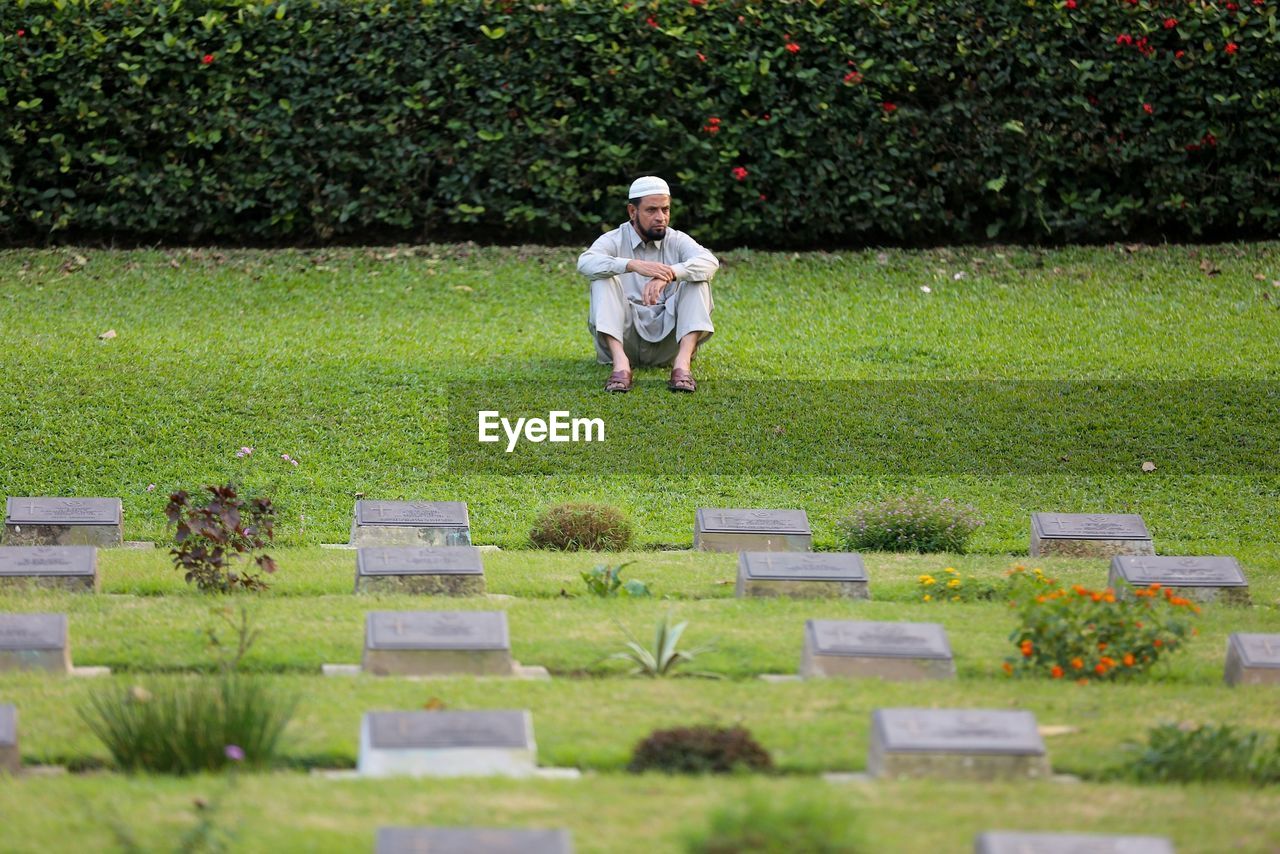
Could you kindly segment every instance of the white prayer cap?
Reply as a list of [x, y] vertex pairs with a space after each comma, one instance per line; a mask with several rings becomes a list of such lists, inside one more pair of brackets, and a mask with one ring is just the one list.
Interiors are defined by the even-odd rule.
[[636, 179], [631, 185], [628, 198], [633, 199], [640, 198], [650, 195], [670, 195], [670, 190], [666, 181], [656, 176], [645, 176]]

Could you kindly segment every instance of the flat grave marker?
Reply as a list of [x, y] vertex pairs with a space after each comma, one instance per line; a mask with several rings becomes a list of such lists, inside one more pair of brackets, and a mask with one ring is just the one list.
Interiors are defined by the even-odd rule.
[[471, 546], [467, 504], [460, 502], [363, 500], [356, 501], [349, 543], [354, 546], [406, 545], [429, 546]]
[[436, 828], [380, 828], [377, 835], [376, 854], [472, 854], [572, 854], [573, 848], [569, 831], [561, 829]]
[[812, 533], [805, 510], [785, 509], [730, 509], [698, 508], [695, 515], [694, 550], [725, 552], [751, 551], [766, 552], [790, 551], [795, 552], [809, 552], [812, 546]]
[[955, 665], [947, 634], [940, 624], [920, 623], [824, 620], [807, 620], [799, 674], [804, 678], [843, 677], [878, 677], [895, 681], [908, 681], [955, 678]]
[[1157, 583], [1172, 589], [1180, 596], [1202, 602], [1220, 600], [1224, 603], [1246, 605], [1250, 603], [1248, 582], [1237, 560], [1229, 556], [1114, 556], [1109, 571], [1108, 583], [1120, 596], [1129, 593], [1129, 587], [1144, 587]]
[[109, 547], [120, 546], [123, 541], [123, 513], [121, 499], [114, 498], [8, 497], [6, 501], [6, 515], [2, 544], [6, 546], [87, 546]]
[[888, 778], [930, 778], [992, 780], [1046, 779], [1051, 773], [1044, 746], [1033, 715], [1028, 711], [896, 708], [874, 710], [867, 766], [870, 776]]
[[18, 719], [16, 707], [10, 704], [0, 705], [0, 771], [15, 775], [21, 770], [21, 760], [17, 727]]
[[480, 550], [471, 546], [451, 546], [421, 547], [401, 546], [397, 547], [366, 547], [357, 549], [355, 592], [412, 593], [426, 595], [447, 595], [451, 596], [480, 595], [486, 591]]
[[514, 671], [506, 612], [500, 611], [433, 612], [429, 611], [375, 611], [367, 613], [363, 670], [379, 675], [512, 675]]
[[370, 712], [363, 715], [358, 770], [361, 776], [382, 777], [399, 775], [449, 777], [462, 776], [495, 776], [528, 777], [536, 773], [536, 747], [533, 736], [531, 714], [527, 711], [477, 711]]
[[741, 552], [735, 591], [737, 598], [782, 596], [801, 598], [836, 598], [869, 599], [868, 578], [861, 556], [854, 553], [773, 552]]
[[1080, 557], [1109, 557], [1117, 555], [1154, 555], [1154, 547], [1150, 533], [1140, 515], [1132, 514], [1032, 513], [1030, 556], [1057, 555]]
[[12, 546], [0, 548], [0, 587], [34, 587], [55, 588], [75, 592], [97, 592], [99, 584], [97, 565], [97, 548], [89, 546]]
[[66, 614], [54, 613], [0, 613], [0, 672], [35, 670], [68, 673], [72, 670], [68, 639], [68, 620]]
[[1162, 837], [1071, 833], [1042, 833], [989, 831], [979, 835], [975, 841], [975, 854], [1174, 854], [1174, 847], [1168, 839]]
[[1231, 633], [1229, 637], [1223, 678], [1229, 685], [1254, 684], [1280, 684], [1280, 634], [1242, 633]]

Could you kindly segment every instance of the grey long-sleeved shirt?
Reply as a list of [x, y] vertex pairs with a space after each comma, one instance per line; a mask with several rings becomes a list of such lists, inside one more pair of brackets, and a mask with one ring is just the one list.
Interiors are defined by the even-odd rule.
[[650, 278], [626, 271], [627, 263], [632, 259], [663, 263], [672, 267], [678, 281], [709, 282], [720, 265], [715, 256], [686, 233], [668, 227], [664, 239], [645, 243], [628, 222], [619, 227], [600, 236], [578, 259], [578, 272], [592, 280], [617, 276], [621, 278], [625, 298], [633, 302], [642, 300], [644, 285]]

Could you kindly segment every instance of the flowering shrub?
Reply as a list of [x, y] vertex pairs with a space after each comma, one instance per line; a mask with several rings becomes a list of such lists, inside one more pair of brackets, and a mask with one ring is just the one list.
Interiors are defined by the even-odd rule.
[[1280, 130], [1273, 92], [1280, 75], [1280, 33], [1274, 26], [1277, 0], [1238, 3], [1097, 2], [777, 3], [543, 3], [530, 0], [313, 0], [191, 0], [181, 3], [0, 2], [0, 241], [97, 234], [120, 238], [254, 242], [431, 236], [579, 240], [621, 220], [624, 193], [657, 129], [663, 144], [648, 162], [675, 183], [678, 227], [692, 226], [703, 243], [817, 244], [1015, 239], [1095, 242], [1127, 234], [1273, 235], [1280, 227], [1280, 180], [1272, 143]]
[[921, 493], [914, 493], [906, 497], [896, 498], [856, 509], [851, 517], [838, 525], [845, 548], [856, 550], [935, 552], [962, 552], [969, 536], [983, 523], [972, 506], [957, 504], [950, 499], [935, 500]]
[[1006, 659], [1003, 670], [1010, 675], [1076, 679], [1080, 681], [1125, 679], [1144, 674], [1164, 656], [1175, 651], [1196, 632], [1190, 623], [1200, 607], [1159, 584], [1133, 590], [1133, 599], [1119, 599], [1112, 589], [1094, 590], [1077, 584], [1069, 589], [1042, 575], [1015, 570], [1011, 576], [1012, 607], [1016, 609], [1021, 622], [1010, 636], [1019, 653]]
[[972, 575], [965, 576], [952, 567], [948, 567], [936, 578], [931, 574], [923, 574], [918, 577], [922, 600], [926, 602], [941, 601], [951, 602], [989, 600], [995, 597], [996, 591], [995, 585], [979, 579]]

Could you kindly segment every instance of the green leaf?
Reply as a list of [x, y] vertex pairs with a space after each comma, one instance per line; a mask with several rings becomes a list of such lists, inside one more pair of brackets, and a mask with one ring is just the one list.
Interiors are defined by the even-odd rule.
[[504, 138], [505, 134], [500, 131], [489, 131], [484, 129], [477, 131], [477, 135], [481, 140], [489, 142], [499, 141]]
[[506, 33], [505, 28], [501, 27], [490, 28], [487, 26], [482, 24], [480, 27], [481, 32], [489, 38], [495, 40], [503, 38]]
[[1003, 174], [998, 177], [991, 179], [985, 182], [986, 189], [996, 192], [1002, 191], [1006, 184], [1007, 180], [1007, 175]]

